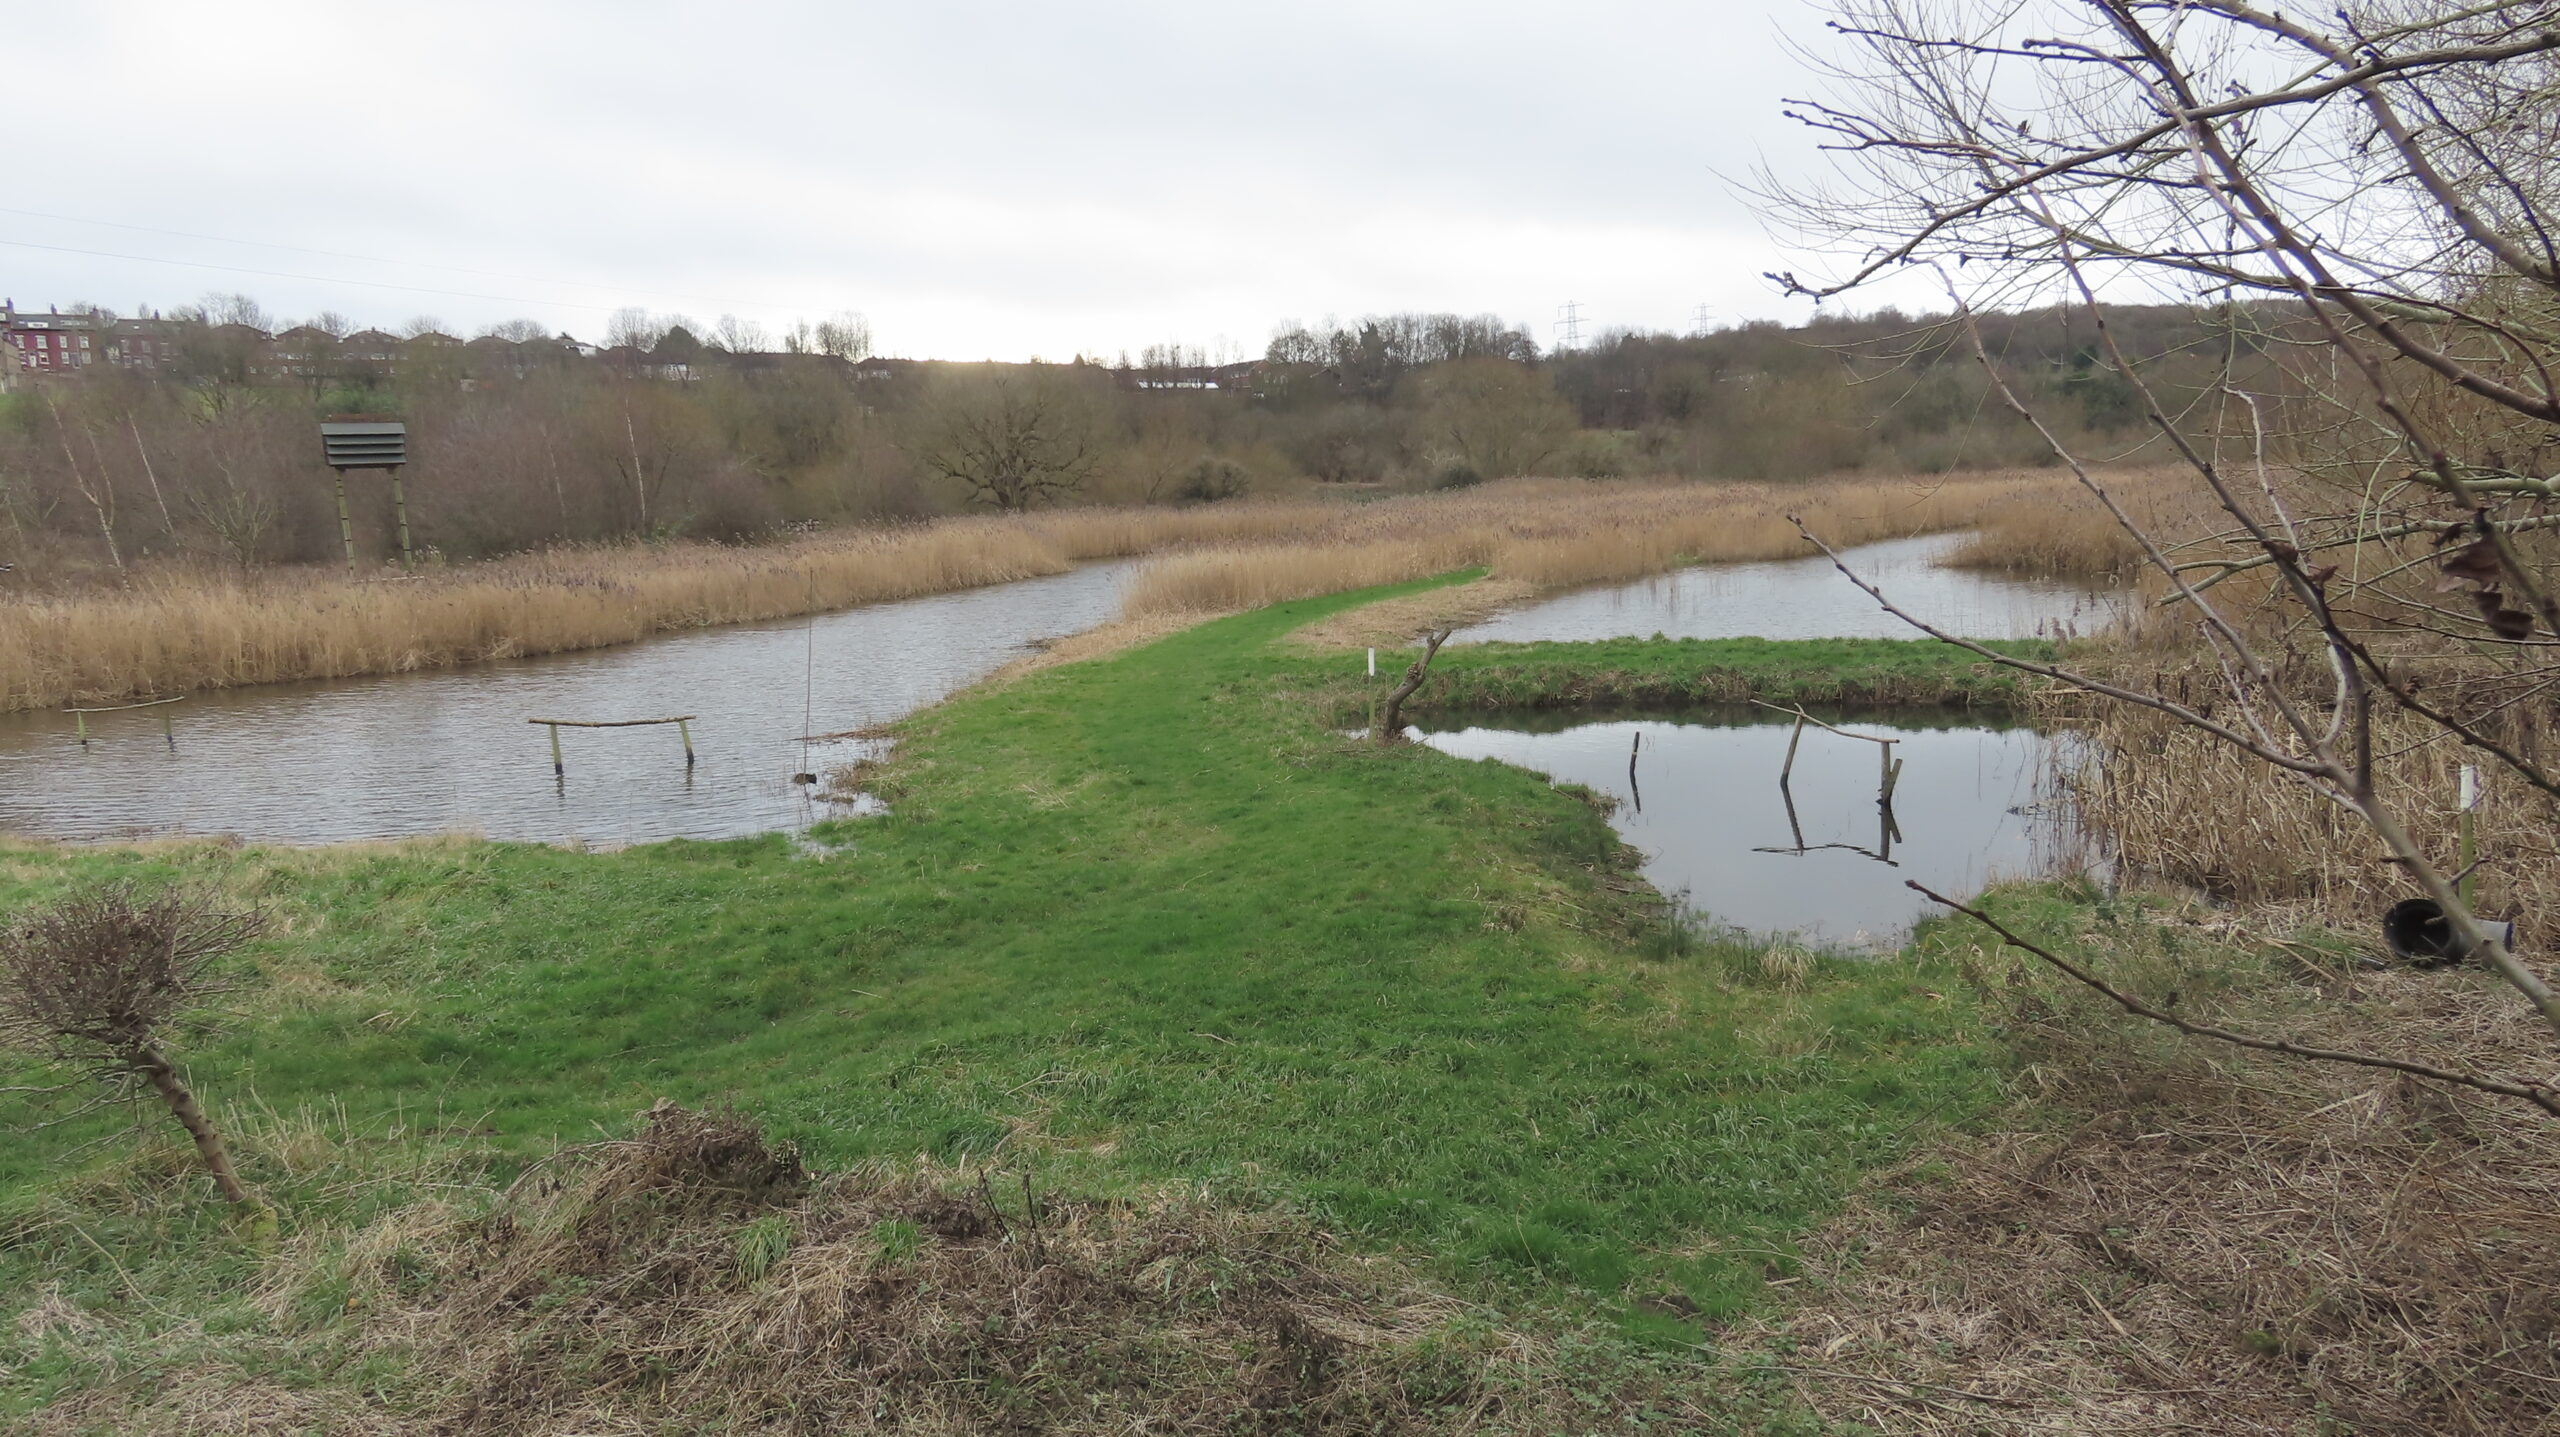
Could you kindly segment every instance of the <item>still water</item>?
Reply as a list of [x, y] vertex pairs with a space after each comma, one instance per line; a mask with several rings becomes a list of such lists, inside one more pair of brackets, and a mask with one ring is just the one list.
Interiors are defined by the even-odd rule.
[[1643, 873], [1662, 893], [1681, 897], [1709, 922], [1759, 933], [1794, 933], [1819, 946], [1889, 948], [1935, 906], [1902, 885], [1913, 878], [1954, 897], [1970, 897], [1994, 878], [2046, 875], [2077, 868], [2084, 856], [2061, 804], [2049, 801], [2042, 784], [2060, 739], [2022, 727], [1983, 727], [1973, 720], [1932, 727], [1904, 712], [1867, 718], [1824, 711], [1819, 715], [1857, 733], [1893, 738], [1903, 764], [1892, 809], [1898, 835], [1886, 832], [1879, 812], [1879, 746], [1807, 726], [1792, 774], [1793, 813], [1778, 782], [1794, 720], [1759, 709], [1701, 708], [1674, 715], [1593, 720], [1549, 712], [1476, 717], [1464, 728], [1414, 731], [1418, 739], [1458, 757], [1504, 761], [1589, 787], [1620, 801], [1610, 822], [1644, 857]]
[[[93, 715], [85, 750], [63, 713], [0, 715], [0, 831], [77, 840], [182, 833], [313, 844], [465, 831], [503, 839], [621, 844], [678, 837], [715, 838], [799, 828], [831, 812], [790, 779], [865, 755], [864, 741], [800, 742], [910, 714], [993, 671], [1035, 642], [1092, 627], [1114, 616], [1134, 561], [1088, 567], [1062, 575], [785, 621], [708, 630], [606, 650], [379, 678], [275, 685], [203, 694], [163, 709]], [[688, 772], [675, 728], [562, 729], [566, 781], [555, 784], [546, 732], [528, 717], [612, 720], [689, 714], [698, 763]], [[163, 740], [162, 714], [170, 715], [175, 747]]]
[[[1587, 641], [1614, 638], [1914, 638], [1918, 633], [1843, 578], [1829, 560], [1817, 554], [1808, 559], [1699, 566], [1623, 584], [1579, 590], [1515, 610], [1456, 633], [1452, 641]], [[1843, 551], [1853, 570], [1910, 613], [1949, 632], [1976, 639], [2021, 638], [2089, 632], [2111, 623], [2121, 613], [2122, 596], [2064, 583], [2020, 580], [1936, 566], [1936, 561], [1962, 544], [1967, 536], [1955, 533], [1886, 542]]]

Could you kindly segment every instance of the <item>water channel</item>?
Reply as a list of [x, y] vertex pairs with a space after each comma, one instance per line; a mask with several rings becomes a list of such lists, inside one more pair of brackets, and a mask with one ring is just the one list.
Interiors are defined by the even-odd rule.
[[1996, 877], [2039, 876], [2073, 869], [2084, 860], [2067, 812], [2047, 794], [2050, 762], [2063, 739], [2022, 727], [1986, 726], [1980, 720], [1816, 711], [1854, 733], [1892, 738], [1901, 764], [1889, 832], [1879, 812], [1879, 746], [1808, 726], [1786, 788], [1778, 783], [1791, 741], [1793, 719], [1761, 709], [1713, 706], [1666, 714], [1606, 716], [1548, 711], [1477, 716], [1415, 731], [1416, 738], [1460, 758], [1500, 760], [1586, 786], [1617, 801], [1610, 822], [1643, 856], [1646, 879], [1712, 924], [1760, 933], [1793, 933], [1820, 947], [1858, 949], [1892, 947], [1933, 905], [1903, 885], [1914, 878], [1953, 896], [1970, 896]]
[[[803, 745], [800, 739], [891, 720], [933, 703], [1026, 652], [1027, 645], [1092, 627], [1115, 615], [1134, 560], [1043, 578], [776, 622], [731, 626], [600, 650], [377, 678], [268, 685], [202, 694], [170, 707], [91, 716], [85, 748], [66, 714], [42, 712], [0, 716], [0, 831], [78, 840], [186, 833], [312, 844], [466, 831], [501, 839], [622, 844], [680, 837], [715, 838], [802, 828], [831, 812], [791, 778], [863, 755], [860, 739]], [[555, 784], [546, 730], [526, 723], [531, 716], [613, 720], [688, 714], [699, 761], [689, 771], [674, 728], [562, 729], [566, 779]]]
[[[202, 694], [170, 707], [91, 716], [85, 747], [63, 713], [0, 715], [0, 831], [81, 841], [175, 834], [320, 844], [463, 831], [500, 839], [609, 845], [797, 830], [836, 811], [791, 779], [874, 751], [864, 739], [804, 741], [909, 715], [987, 674], [1035, 644], [1109, 620], [1137, 560], [1050, 577], [797, 619], [676, 635], [617, 648], [394, 676], [262, 686]], [[1777, 900], [1781, 873], [1826, 873], [1834, 857], [1783, 868], [1738, 854], [1772, 839], [1770, 728], [1724, 716], [1658, 722], [1663, 793], [1644, 817], [1627, 810], [1630, 838], [1661, 849], [1659, 879], [1730, 921], [1760, 926], [1802, 906]], [[1815, 636], [1907, 633], [1818, 559], [1702, 569], [1552, 598], [1467, 631], [1467, 638], [1582, 639], [1625, 634]], [[2025, 827], [1935, 796], [1962, 778], [1982, 802], [2016, 789], [2041, 738], [2022, 732], [1964, 728], [1916, 737], [1903, 810], [1907, 850], [1940, 849], [1984, 871], [2022, 861]], [[1953, 537], [1868, 545], [1850, 557], [1933, 616], [1975, 636], [2014, 636], [2103, 621], [2109, 600], [2069, 586], [2026, 584], [1931, 566]], [[1601, 787], [1623, 781], [1625, 730], [1582, 721], [1565, 732], [1496, 734], [1490, 724], [1431, 739], [1459, 753], [1492, 754]], [[554, 782], [547, 733], [528, 717], [617, 720], [692, 714], [693, 767], [671, 727], [562, 730], [566, 779]], [[1813, 842], [1846, 841], [1852, 822], [1812, 771], [1798, 785]], [[1895, 925], [1889, 906], [1839, 899], [1816, 926], [1841, 939]], [[1700, 849], [1709, 830], [1750, 843]], [[1707, 870], [1772, 877], [1726, 880]]]
[[[1572, 642], [1619, 638], [1912, 638], [1920, 635], [1842, 577], [1829, 560], [1818, 555], [1805, 559], [1698, 566], [1624, 583], [1576, 590], [1503, 614], [1458, 632], [1451, 641]], [[1860, 576], [1917, 617], [1956, 635], [1978, 639], [2056, 637], [2104, 628], [2121, 614], [2121, 596], [2068, 583], [2018, 580], [1937, 564], [1967, 536], [1942, 534], [1861, 546], [1842, 555]]]

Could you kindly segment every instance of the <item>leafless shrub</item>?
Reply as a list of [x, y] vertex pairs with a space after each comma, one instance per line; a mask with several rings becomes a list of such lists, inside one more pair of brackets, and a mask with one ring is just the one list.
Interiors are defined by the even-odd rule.
[[[1830, 68], [1836, 91], [1795, 110], [1843, 159], [1848, 187], [1783, 195], [1789, 214], [1849, 259], [1832, 279], [1778, 278], [1808, 295], [1837, 294], [1907, 265], [1934, 267], [1959, 305], [1955, 327], [1983, 364], [1997, 398], [2036, 430], [2110, 516], [2188, 625], [2187, 663], [2177, 673], [2029, 663], [1917, 626], [2056, 683], [2158, 716], [2301, 786], [2343, 817], [2336, 843], [2376, 845], [2403, 881], [2439, 907], [2460, 944], [2560, 1034], [2560, 993], [2476, 915], [2460, 858], [2418, 814], [2399, 770], [2455, 748], [2546, 799], [2560, 800], [2560, 769], [2514, 723], [2560, 684], [2560, 552], [2545, 542], [2555, 481], [2543, 470], [2560, 435], [2560, 250], [2542, 212], [2554, 201], [2547, 138], [2560, 85], [2560, 3], [2372, 0], [2311, 17], [2233, 0], [2063, 0], [2035, 7], [1922, 0], [1848, 0], [1833, 12], [1854, 57]], [[2191, 492], [2221, 516], [2197, 552], [2126, 506], [2000, 373], [1972, 310], [2060, 290], [2087, 314], [2107, 381], [2184, 463]], [[2154, 382], [2156, 366], [2121, 343], [2101, 294], [2189, 295], [2220, 329], [2219, 375], [2181, 397]], [[2558, 1112], [2548, 1052], [2509, 1087]]]
[[171, 1022], [221, 989], [206, 977], [210, 966], [255, 936], [263, 926], [260, 914], [221, 909], [207, 896], [174, 889], [147, 895], [128, 882], [89, 889], [21, 915], [0, 931], [0, 1038], [34, 1049], [107, 1085], [111, 1096], [127, 1095], [137, 1082], [148, 1084], [188, 1133], [225, 1199], [236, 1205], [254, 1204], [213, 1125], [164, 1052]]

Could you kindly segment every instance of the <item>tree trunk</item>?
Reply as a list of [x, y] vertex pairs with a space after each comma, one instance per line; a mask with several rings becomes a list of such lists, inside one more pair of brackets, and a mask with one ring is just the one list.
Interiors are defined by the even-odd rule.
[[1383, 744], [1402, 741], [1402, 705], [1423, 685], [1430, 664], [1441, 646], [1455, 631], [1443, 628], [1428, 635], [1424, 654], [1413, 663], [1397, 686], [1390, 692], [1380, 710], [1371, 732], [1372, 741]]
[[235, 1170], [219, 1134], [167, 1059], [152, 1047], [145, 1045], [128, 1052], [126, 1061], [149, 1080], [180, 1124], [187, 1130], [225, 1200], [237, 1206], [251, 1205], [256, 1201]]
[[176, 540], [174, 521], [156, 477], [156, 471], [150, 461], [139, 430], [137, 420], [128, 415], [128, 424], [155, 500], [163, 516], [165, 532], [174, 546]]

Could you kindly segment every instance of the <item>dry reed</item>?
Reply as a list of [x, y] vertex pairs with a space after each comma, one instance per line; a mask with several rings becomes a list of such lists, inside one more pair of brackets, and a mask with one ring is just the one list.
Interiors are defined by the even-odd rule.
[[[2098, 1000], [1976, 949], [1971, 974], [2021, 1063], [2018, 1130], [1954, 1141], [1899, 1177], [1893, 1200], [1866, 1205], [1809, 1245], [1807, 1302], [1781, 1319], [1788, 1376], [1826, 1418], [1928, 1437], [1991, 1432], [2302, 1434], [2327, 1431], [2485, 1437], [2560, 1430], [2560, 1241], [2547, 1217], [2560, 1198], [2560, 1155], [2547, 1120], [2521, 1104], [2373, 1072], [2205, 1045], [2126, 1018]], [[2314, 1043], [2414, 1054], [2485, 1071], [2538, 1071], [2548, 1059], [2548, 1031], [2487, 974], [2366, 969], [2278, 939], [2250, 939], [2229, 916], [2195, 911], [2072, 937], [2074, 954], [2155, 994], [2180, 991], [2190, 1015]], [[2222, 992], [2195, 977], [2195, 954], [2239, 939], [2274, 965]]]
[[[2296, 779], [2219, 741], [2153, 712], [2044, 693], [2035, 702], [2051, 714], [2076, 714], [2073, 725], [2086, 740], [2062, 777], [2083, 822], [2133, 871], [2244, 903], [2308, 902], [2328, 921], [2369, 931], [2385, 908], [2416, 890], [2359, 819]], [[2521, 919], [2519, 940], [2528, 950], [2547, 951], [2553, 935], [2535, 921], [2560, 905], [2560, 864], [2554, 863], [2560, 806], [2499, 765], [2485, 763], [2440, 729], [2403, 713], [2377, 715], [2375, 748], [2397, 756], [2378, 770], [2377, 786], [2421, 846], [2451, 871], [2457, 848], [2459, 772], [2466, 763], [2479, 769], [2483, 797], [2477, 814], [2478, 894], [2483, 914]]]
[[1772, 558], [1803, 552], [1782, 514], [1800, 509], [1837, 542], [1855, 542], [1979, 526], [2005, 513], [2070, 505], [2077, 490], [2051, 470], [1956, 478], [1856, 478], [1801, 485], [1527, 481], [1363, 504], [1317, 501], [1232, 504], [1185, 509], [1073, 509], [1020, 517], [967, 517], [911, 527], [830, 533], [760, 548], [683, 544], [569, 548], [401, 578], [352, 579], [328, 569], [229, 571], [180, 564], [138, 572], [122, 589], [31, 595], [0, 614], [0, 711], [299, 679], [340, 678], [603, 647], [672, 631], [767, 619], [1059, 573], [1082, 561], [1191, 547], [1150, 567], [1131, 591], [1128, 616], [1226, 611], [1489, 563], [1500, 577], [1546, 586], [1633, 577], [1697, 560]]
[[[1810, 552], [1785, 516], [1798, 513], [1830, 543], [1855, 544], [1980, 527], [2003, 515], [2069, 513], [2092, 504], [2069, 475], [2041, 469], [1972, 476], [1866, 476], [1801, 484], [1515, 481], [1456, 494], [1387, 502], [1341, 511], [1325, 529], [1293, 540], [1173, 556], [1149, 564], [1127, 596], [1126, 613], [1230, 611], [1471, 567], [1488, 567], [1495, 578], [1548, 587], [1629, 579], [1691, 563], [1793, 558]], [[2127, 476], [2127, 484], [2144, 489], [2156, 482], [2149, 470]]]
[[894, 529], [840, 532], [755, 549], [696, 544], [568, 548], [420, 575], [366, 580], [310, 569], [239, 572], [180, 565], [145, 572], [121, 589], [33, 597], [0, 612], [0, 711], [288, 680], [414, 671], [480, 660], [597, 648], [676, 630], [765, 619], [1059, 573], [1080, 562], [1186, 544], [1247, 541], [1311, 531], [1334, 517], [1328, 504], [1272, 504], [1177, 510], [1074, 510], [1023, 518], [974, 517]]

